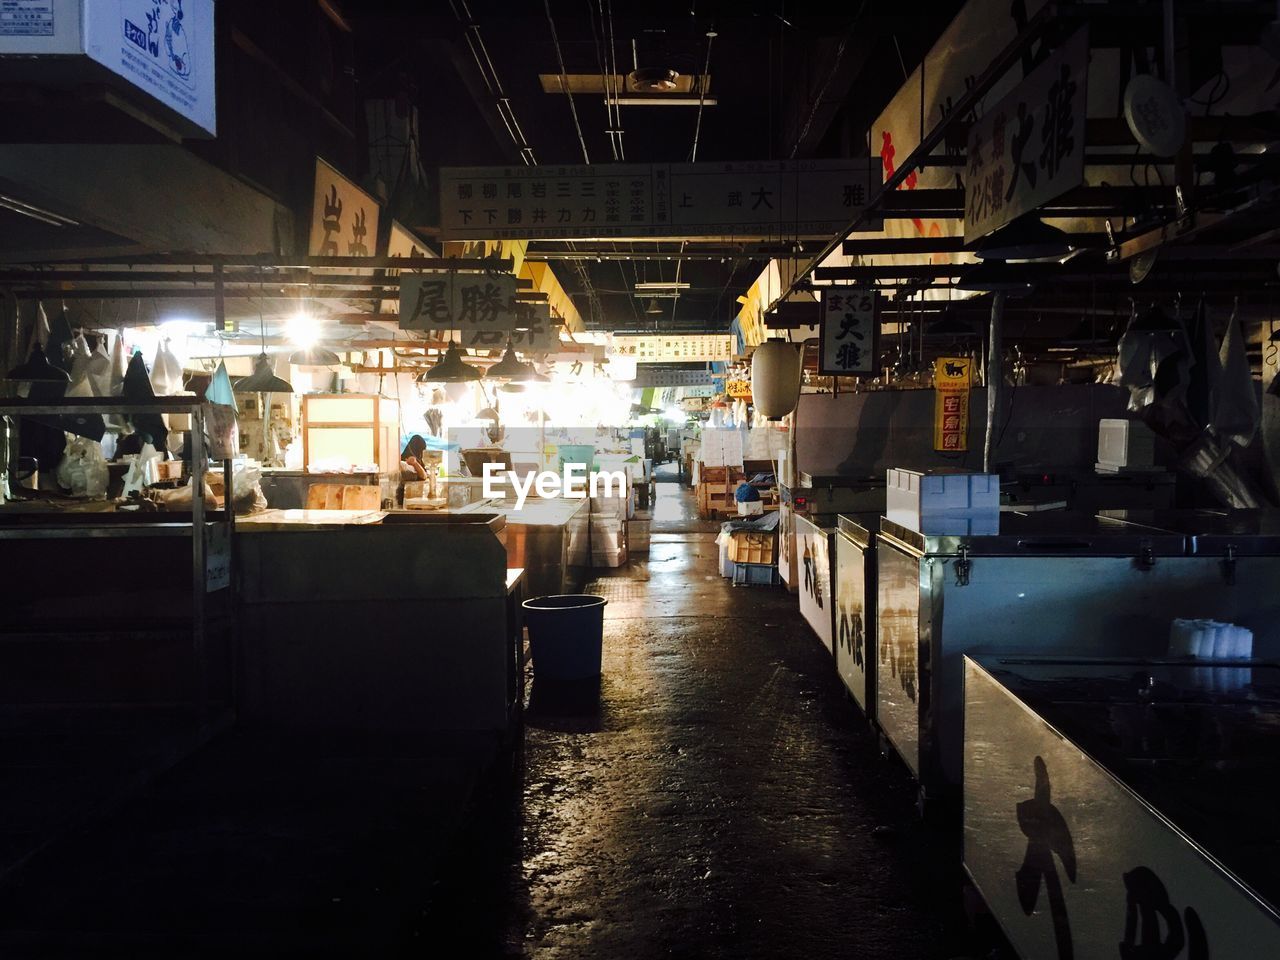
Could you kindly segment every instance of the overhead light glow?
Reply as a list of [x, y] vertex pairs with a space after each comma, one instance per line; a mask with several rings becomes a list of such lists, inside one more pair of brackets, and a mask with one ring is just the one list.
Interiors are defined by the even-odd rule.
[[286, 323], [286, 335], [292, 343], [305, 349], [315, 344], [319, 338], [320, 328], [318, 320], [305, 312], [299, 312], [288, 319]]

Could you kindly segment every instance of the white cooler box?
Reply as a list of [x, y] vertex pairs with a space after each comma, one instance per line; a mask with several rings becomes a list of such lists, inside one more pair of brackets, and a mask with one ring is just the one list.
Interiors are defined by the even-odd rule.
[[916, 531], [926, 532], [922, 526], [931, 524], [958, 525], [963, 519], [969, 527], [975, 523], [982, 529], [999, 523], [999, 477], [995, 475], [952, 472], [923, 472], [891, 467], [887, 472], [886, 517], [889, 521]]

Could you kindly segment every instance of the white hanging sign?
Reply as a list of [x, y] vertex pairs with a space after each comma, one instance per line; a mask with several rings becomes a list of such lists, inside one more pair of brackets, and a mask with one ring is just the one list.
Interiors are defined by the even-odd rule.
[[820, 333], [819, 373], [826, 376], [872, 376], [877, 373], [879, 350], [879, 295], [874, 289], [864, 286], [831, 286], [823, 289]]

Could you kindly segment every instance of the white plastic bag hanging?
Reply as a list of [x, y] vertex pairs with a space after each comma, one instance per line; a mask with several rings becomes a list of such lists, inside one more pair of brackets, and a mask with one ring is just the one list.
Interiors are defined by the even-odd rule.
[[166, 337], [158, 346], [150, 374], [151, 385], [156, 396], [173, 396], [183, 392], [183, 383], [182, 364], [173, 351], [169, 341]]
[[100, 336], [88, 362], [86, 375], [91, 394], [96, 397], [111, 397], [112, 361], [105, 344], [105, 337]]
[[1213, 428], [1220, 437], [1242, 447], [1246, 447], [1257, 433], [1260, 421], [1260, 409], [1247, 352], [1244, 333], [1239, 322], [1237, 310], [1233, 310], [1220, 351], [1221, 372], [1213, 400]]

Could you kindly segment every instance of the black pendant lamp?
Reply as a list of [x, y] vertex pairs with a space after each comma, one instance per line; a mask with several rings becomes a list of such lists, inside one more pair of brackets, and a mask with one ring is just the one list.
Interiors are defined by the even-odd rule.
[[290, 383], [276, 376], [270, 359], [267, 353], [263, 351], [254, 362], [254, 369], [251, 374], [236, 381], [234, 388], [236, 392], [276, 393], [293, 393], [293, 388]]
[[485, 375], [488, 379], [517, 380], [524, 380], [534, 373], [531, 366], [519, 360], [514, 349], [511, 339], [509, 339], [503, 357], [495, 364], [489, 368]]
[[342, 361], [336, 353], [316, 345], [296, 351], [288, 357], [290, 364], [303, 367], [330, 367], [339, 365]]
[[438, 382], [447, 383], [470, 382], [482, 379], [483, 375], [479, 369], [466, 363], [458, 346], [451, 341], [443, 359], [419, 375], [417, 379], [419, 383], [431, 383]]
[[988, 236], [978, 241], [973, 253], [978, 259], [1016, 262], [1046, 262], [1059, 261], [1074, 251], [1069, 235], [1032, 214], [1027, 214], [998, 229]]
[[8, 372], [7, 379], [15, 381], [32, 383], [39, 382], [70, 383], [69, 373], [50, 363], [44, 349], [38, 344], [33, 347], [27, 360]]

